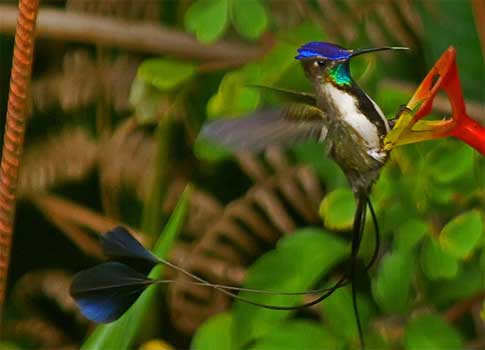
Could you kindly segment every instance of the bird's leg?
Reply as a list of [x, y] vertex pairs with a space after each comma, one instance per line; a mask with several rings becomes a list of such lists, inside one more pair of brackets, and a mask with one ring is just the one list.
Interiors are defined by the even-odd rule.
[[393, 118], [388, 120], [389, 125], [391, 129], [393, 128], [396, 122], [401, 116], [404, 113], [408, 113], [413, 111], [404, 104], [401, 104], [398, 110]]

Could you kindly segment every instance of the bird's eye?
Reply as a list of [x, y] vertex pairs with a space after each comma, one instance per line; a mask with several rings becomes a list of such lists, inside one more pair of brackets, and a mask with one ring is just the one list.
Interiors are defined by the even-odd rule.
[[325, 66], [326, 62], [323, 60], [319, 60], [314, 62], [315, 67], [321, 67]]

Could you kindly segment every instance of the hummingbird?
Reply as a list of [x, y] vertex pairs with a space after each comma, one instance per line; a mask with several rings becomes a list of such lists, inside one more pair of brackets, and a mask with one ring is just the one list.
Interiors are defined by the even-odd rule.
[[[313, 139], [318, 142], [325, 142], [328, 154], [339, 166], [346, 176], [357, 203], [353, 226], [350, 272], [353, 305], [362, 349], [364, 347], [363, 333], [358, 312], [354, 279], [356, 274], [358, 252], [363, 232], [367, 208], [371, 211], [377, 238], [379, 236], [376, 216], [369, 198], [372, 186], [378, 178], [380, 171], [388, 158], [389, 152], [384, 149], [383, 139], [391, 129], [389, 122], [379, 107], [358, 85], [352, 78], [350, 72], [350, 62], [353, 57], [373, 52], [388, 50], [406, 50], [406, 47], [390, 47], [368, 48], [353, 50], [328, 42], [309, 42], [298, 49], [296, 59], [300, 61], [306, 76], [314, 87], [315, 95], [268, 87], [264, 87], [288, 97], [296, 103], [283, 110], [272, 110], [260, 112], [246, 117], [229, 120], [214, 121], [203, 128], [202, 135], [231, 149], [257, 151], [271, 145], [287, 146], [303, 140]], [[335, 289], [343, 285], [345, 279], [341, 279], [335, 284]], [[376, 248], [370, 264], [375, 260], [378, 248], [376, 238]]]
[[[288, 146], [301, 141], [310, 140], [326, 143], [328, 154], [344, 171], [357, 202], [352, 231], [351, 263], [348, 275], [344, 274], [332, 287], [300, 292], [266, 291], [213, 284], [166, 260], [155, 257], [122, 227], [117, 227], [102, 236], [102, 248], [109, 261], [80, 272], [74, 277], [70, 292], [86, 317], [100, 323], [115, 321], [133, 304], [144, 289], [154, 284], [175, 283], [176, 281], [159, 279], [155, 280], [148, 277], [148, 271], [157, 264], [163, 264], [192, 278], [188, 283], [210, 287], [233, 298], [256, 306], [277, 310], [292, 310], [317, 304], [348, 283], [352, 285], [352, 298], [361, 347], [364, 348], [363, 334], [357, 307], [355, 285], [357, 255], [362, 236], [368, 207], [374, 223], [376, 242], [373, 256], [364, 268], [369, 269], [377, 258], [379, 232], [376, 215], [369, 198], [371, 189], [388, 157], [388, 152], [384, 150], [383, 143], [384, 138], [391, 128], [380, 108], [357, 84], [350, 75], [350, 59], [356, 56], [374, 51], [407, 49], [402, 47], [386, 47], [349, 50], [328, 42], [310, 42], [300, 47], [295, 58], [301, 62], [304, 71], [314, 88], [315, 94], [299, 92], [272, 87], [259, 86], [273, 91], [295, 102], [282, 109], [263, 110], [241, 118], [222, 120], [207, 124], [201, 131], [202, 137], [215, 141], [230, 149], [258, 151], [273, 145]], [[282, 306], [258, 303], [238, 295], [234, 291], [287, 295], [322, 294], [313, 300], [300, 305]]]
[[283, 110], [270, 110], [257, 112], [245, 117], [226, 120], [219, 120], [208, 124], [201, 130], [202, 137], [212, 140], [230, 149], [238, 151], [243, 150], [258, 151], [272, 145], [287, 146], [307, 139], [325, 143], [330, 157], [338, 164], [345, 174], [355, 196], [368, 195], [373, 183], [377, 180], [380, 170], [388, 158], [388, 152], [384, 150], [383, 140], [391, 128], [389, 122], [379, 107], [358, 85], [352, 78], [350, 72], [350, 60], [355, 57], [367, 53], [386, 50], [404, 50], [409, 48], [403, 47], [390, 47], [368, 48], [355, 50], [345, 49], [338, 45], [326, 42], [310, 42], [297, 49], [298, 54], [295, 58], [300, 61], [306, 76], [312, 84], [315, 94], [304, 93], [264, 86], [255, 86], [272, 90], [296, 102]]

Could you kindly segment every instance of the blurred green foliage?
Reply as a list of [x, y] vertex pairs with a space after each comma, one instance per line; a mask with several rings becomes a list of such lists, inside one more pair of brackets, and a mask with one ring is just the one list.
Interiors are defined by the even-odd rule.
[[220, 38], [226, 30], [230, 22], [241, 36], [248, 39], [258, 39], [266, 29], [268, 24], [268, 19], [267, 14], [262, 2], [258, 0], [196, 0], [185, 14], [185, 25], [188, 30], [194, 33], [201, 42], [210, 43]]

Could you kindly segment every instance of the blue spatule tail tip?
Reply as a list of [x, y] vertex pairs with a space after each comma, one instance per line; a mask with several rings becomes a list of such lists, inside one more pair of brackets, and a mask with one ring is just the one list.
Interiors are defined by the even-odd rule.
[[111, 322], [119, 318], [137, 299], [144, 289], [154, 282], [141, 273], [122, 263], [116, 262], [106, 262], [89, 269], [82, 271], [75, 275], [70, 290], [70, 294], [75, 300], [84, 316], [93, 321], [100, 323], [106, 323]]
[[150, 252], [146, 249], [122, 226], [118, 226], [104, 234], [101, 238], [101, 243], [104, 255], [108, 257], [110, 260], [114, 260], [122, 262], [143, 273], [146, 274], [156, 265], [161, 262]]

